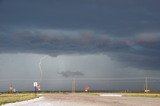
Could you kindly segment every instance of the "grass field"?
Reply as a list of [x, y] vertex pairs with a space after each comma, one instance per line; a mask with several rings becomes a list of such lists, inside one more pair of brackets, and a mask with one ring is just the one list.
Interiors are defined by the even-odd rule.
[[121, 93], [125, 96], [129, 96], [136, 97], [149, 97], [156, 98], [160, 98], [160, 94], [156, 93]]
[[0, 105], [8, 103], [12, 103], [21, 101], [28, 100], [35, 98], [35, 97], [34, 93], [15, 93], [11, 94], [7, 93], [3, 93], [1, 94], [0, 95]]

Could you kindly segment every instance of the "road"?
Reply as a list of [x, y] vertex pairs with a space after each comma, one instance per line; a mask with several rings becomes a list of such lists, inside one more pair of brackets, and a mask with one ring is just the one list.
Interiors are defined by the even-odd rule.
[[128, 97], [124, 96], [120, 97], [103, 97], [98, 95], [84, 94], [43, 94], [40, 98], [33, 100], [26, 101], [17, 103], [7, 104], [3, 106], [159, 106], [160, 104], [160, 98], [156, 98], [142, 97]]

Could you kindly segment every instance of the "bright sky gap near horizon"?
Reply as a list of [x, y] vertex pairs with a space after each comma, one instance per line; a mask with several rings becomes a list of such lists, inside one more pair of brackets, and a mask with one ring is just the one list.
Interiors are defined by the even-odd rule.
[[[80, 78], [85, 79], [89, 78], [93, 79], [100, 78], [134, 78], [132, 79], [149, 77], [154, 78], [160, 78], [160, 13], [159, 0], [0, 0], [0, 90], [7, 89], [11, 80], [15, 84], [17, 90], [32, 90], [32, 81], [28, 79], [41, 79], [41, 73], [42, 73], [42, 85], [47, 85], [42, 90], [59, 90], [59, 89], [63, 90], [70, 89], [70, 83], [69, 79], [76, 75]], [[91, 85], [96, 89], [111, 89], [116, 87], [123, 89], [124, 85], [129, 88], [131, 86], [130, 82], [123, 84], [121, 83], [117, 84], [105, 81], [98, 81], [94, 83], [96, 81], [78, 81], [80, 89], [86, 85]], [[140, 89], [143, 85], [143, 80], [140, 79], [139, 81], [132, 83], [132, 89]], [[40, 72], [39, 64], [40, 59], [45, 56], [47, 57], [41, 61], [41, 67], [43, 72]], [[160, 85], [151, 83], [153, 88], [160, 89]], [[60, 81], [49, 81], [49, 79], [63, 79]], [[24, 79], [24, 81], [15, 81], [12, 79]], [[157, 83], [159, 83], [158, 79]]]

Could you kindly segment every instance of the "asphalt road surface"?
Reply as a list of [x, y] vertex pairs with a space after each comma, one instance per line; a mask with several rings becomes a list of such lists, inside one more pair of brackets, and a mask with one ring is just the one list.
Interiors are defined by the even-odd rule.
[[156, 98], [142, 97], [128, 97], [124, 96], [120, 97], [112, 96], [103, 96], [103, 97], [98, 95], [84, 94], [43, 94], [40, 98], [32, 100], [22, 102], [7, 104], [3, 106], [160, 106], [160, 98]]

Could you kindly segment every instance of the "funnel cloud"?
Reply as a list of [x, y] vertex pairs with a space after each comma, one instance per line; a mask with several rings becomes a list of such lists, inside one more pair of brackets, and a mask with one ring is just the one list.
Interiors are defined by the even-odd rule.
[[64, 77], [69, 78], [67, 77], [73, 78], [83, 76], [85, 75], [81, 72], [77, 71], [66, 71], [64, 72], [58, 72], [58, 74], [62, 75]]

